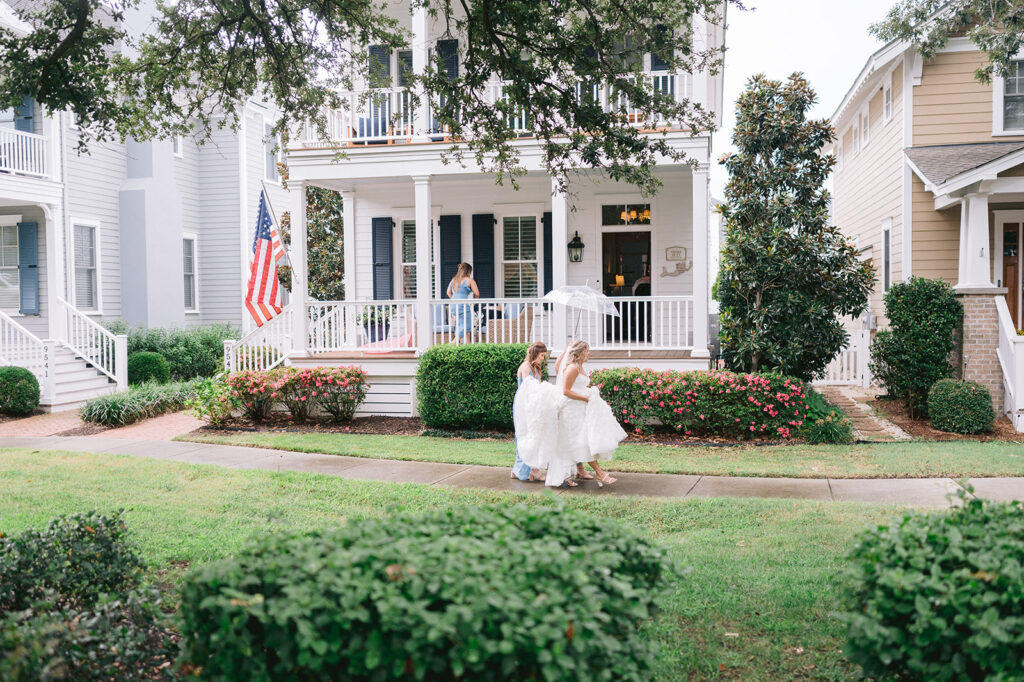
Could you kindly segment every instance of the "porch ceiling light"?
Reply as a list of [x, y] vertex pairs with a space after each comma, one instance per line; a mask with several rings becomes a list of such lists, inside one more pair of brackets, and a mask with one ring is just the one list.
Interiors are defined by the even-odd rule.
[[569, 262], [577, 263], [582, 262], [583, 253], [585, 246], [579, 236], [578, 231], [576, 231], [573, 238], [567, 245], [569, 257]]

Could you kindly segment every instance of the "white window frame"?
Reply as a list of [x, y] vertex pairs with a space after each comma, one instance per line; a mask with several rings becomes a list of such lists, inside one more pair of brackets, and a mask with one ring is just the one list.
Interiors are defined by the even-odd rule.
[[858, 115], [855, 123], [852, 128], [852, 152], [854, 156], [858, 155], [861, 149], [860, 124], [860, 116]]
[[837, 141], [836, 152], [837, 161], [836, 170], [838, 171], [842, 171], [844, 166], [844, 147], [841, 136], [838, 142]]
[[[403, 232], [403, 222], [415, 222], [415, 209], [410, 207], [393, 208], [392, 219], [394, 223], [392, 245], [392, 263], [397, 265], [397, 272], [396, 293], [400, 293], [404, 296], [403, 265], [418, 265], [415, 261], [407, 262], [403, 260], [402, 246]], [[431, 228], [432, 286], [432, 299], [440, 298], [441, 286], [447, 287], [448, 283], [440, 281], [438, 258], [440, 248], [439, 227], [442, 208], [438, 205], [433, 205], [431, 209]], [[395, 295], [393, 299], [402, 301], [402, 296]]]
[[[997, 137], [1000, 136], [1019, 136], [1024, 135], [1024, 128], [1014, 129], [1005, 129], [1004, 113], [1005, 78], [1001, 75], [994, 73], [992, 79], [993, 113], [993, 126], [992, 135]], [[1024, 61], [1019, 54], [1013, 61]]]
[[[275, 165], [283, 161], [283, 147], [281, 137], [279, 133], [273, 133], [273, 126], [266, 122], [265, 118], [261, 116], [262, 126], [262, 147], [263, 165], [264, 167], [262, 180], [279, 185], [281, 184], [281, 175]], [[268, 150], [267, 148], [269, 140], [268, 136], [269, 132], [274, 134], [274, 144], [277, 150], [274, 152], [273, 177], [269, 176], [270, 169], [268, 167]]]
[[[190, 308], [186, 306], [183, 311], [187, 314], [200, 314], [199, 295], [198, 238], [196, 233], [183, 233], [182, 242], [188, 241], [192, 241], [192, 278], [193, 298], [194, 306]], [[182, 266], [183, 285], [185, 273], [184, 270], [184, 259]]]
[[184, 157], [184, 139], [182, 135], [175, 135], [172, 139], [172, 150], [174, 157], [180, 159]]
[[[14, 227], [16, 260], [20, 263], [18, 224], [22, 222], [22, 215], [0, 215], [0, 227]], [[19, 266], [17, 263], [13, 268], [15, 272], [16, 298], [16, 305], [12, 308], [7, 308], [8, 315], [13, 316], [21, 316], [20, 277]]]
[[883, 293], [888, 292], [892, 285], [892, 218], [887, 218], [882, 221], [881, 228], [881, 262]]
[[894, 106], [892, 89], [893, 76], [894, 72], [890, 71], [887, 75], [883, 84], [882, 102], [883, 124], [888, 124], [892, 119]]
[[869, 145], [871, 135], [870, 116], [870, 100], [864, 104], [859, 117], [860, 121], [861, 139], [861, 148], [864, 149]]
[[[541, 296], [544, 289], [543, 274], [543, 261], [544, 255], [542, 250], [543, 234], [543, 215], [532, 211], [517, 212], [513, 211], [508, 211], [499, 216], [497, 225], [498, 237], [496, 244], [500, 251], [500, 258], [497, 259], [501, 296], [503, 298], [529, 299]], [[532, 261], [527, 259], [505, 260], [505, 239], [504, 225], [505, 219], [519, 219], [520, 229], [522, 218], [534, 218], [535, 242], [535, 257]], [[535, 296], [513, 296], [505, 291], [505, 268], [506, 264], [517, 264], [521, 266], [525, 264], [533, 264], [536, 272], [537, 290]], [[522, 288], [522, 280], [519, 287]]]
[[[71, 268], [71, 280], [69, 288], [72, 304], [82, 313], [90, 315], [103, 315], [102, 272], [102, 253], [101, 238], [102, 234], [101, 221], [94, 219], [72, 217], [70, 222], [71, 228], [70, 252]], [[94, 309], [82, 309], [77, 300], [77, 288], [75, 284], [75, 271], [77, 267], [74, 255], [74, 237], [75, 227], [90, 227], [94, 229], [94, 241], [96, 281], [96, 304]]]

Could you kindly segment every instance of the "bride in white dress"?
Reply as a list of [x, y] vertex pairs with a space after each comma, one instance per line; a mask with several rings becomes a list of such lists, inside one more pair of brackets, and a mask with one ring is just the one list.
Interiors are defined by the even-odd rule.
[[612, 484], [617, 480], [602, 469], [597, 460], [610, 460], [618, 445], [627, 435], [613, 415], [609, 405], [601, 398], [598, 388], [589, 386], [591, 377], [585, 371], [583, 366], [589, 357], [589, 346], [585, 341], [579, 340], [572, 343], [559, 358], [556, 368], [558, 375], [557, 387], [566, 400], [560, 410], [558, 422], [558, 450], [577, 463], [577, 476], [586, 479], [593, 478], [584, 471], [583, 463], [589, 463], [595, 474], [599, 487]]

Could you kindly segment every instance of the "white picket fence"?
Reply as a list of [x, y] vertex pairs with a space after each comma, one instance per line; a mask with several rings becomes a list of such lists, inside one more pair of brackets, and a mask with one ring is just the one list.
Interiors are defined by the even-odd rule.
[[818, 385], [847, 386], [861, 386], [866, 388], [870, 386], [873, 378], [868, 365], [870, 358], [869, 348], [870, 342], [870, 330], [860, 330], [850, 334], [850, 342], [827, 366], [824, 376], [813, 383]]

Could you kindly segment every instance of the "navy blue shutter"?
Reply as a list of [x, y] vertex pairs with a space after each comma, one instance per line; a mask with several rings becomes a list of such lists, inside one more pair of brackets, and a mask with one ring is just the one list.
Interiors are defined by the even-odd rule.
[[461, 215], [441, 215], [440, 220], [440, 276], [442, 291], [442, 298], [448, 298], [448, 284], [455, 276], [458, 266], [462, 259], [461, 250]]
[[472, 219], [473, 247], [473, 274], [478, 286], [481, 298], [494, 298], [495, 294], [494, 218], [493, 214], [473, 214]]
[[413, 71], [413, 59], [411, 50], [402, 50], [397, 52], [398, 70], [398, 83], [399, 87], [407, 87], [409, 83], [409, 78]]
[[[668, 59], [660, 55], [655, 52], [651, 52], [651, 71], [665, 71], [669, 69]], [[667, 41], [671, 35], [668, 27], [662, 24], [658, 24], [654, 30], [658, 38]]]
[[373, 294], [374, 300], [391, 300], [393, 296], [393, 231], [394, 223], [391, 217], [380, 217], [372, 219]]
[[32, 97], [25, 97], [20, 105], [17, 109], [14, 123], [16, 130], [30, 133], [34, 132], [33, 115], [34, 117], [34, 101]]
[[[368, 65], [369, 71], [373, 78], [387, 80], [390, 76], [391, 59], [390, 58], [390, 50], [387, 46], [371, 45], [368, 49]], [[373, 86], [379, 86], [379, 83], [374, 83]]]
[[20, 300], [20, 313], [28, 315], [39, 315], [39, 282], [38, 259], [38, 228], [35, 222], [18, 223], [18, 248], [19, 270]]
[[443, 69], [446, 72], [449, 79], [453, 80], [458, 77], [458, 39], [437, 40], [436, 47], [437, 53]]
[[543, 212], [542, 220], [544, 251], [543, 271], [544, 281], [544, 288], [543, 293], [546, 294], [552, 290], [553, 286], [553, 251], [552, 212]]

